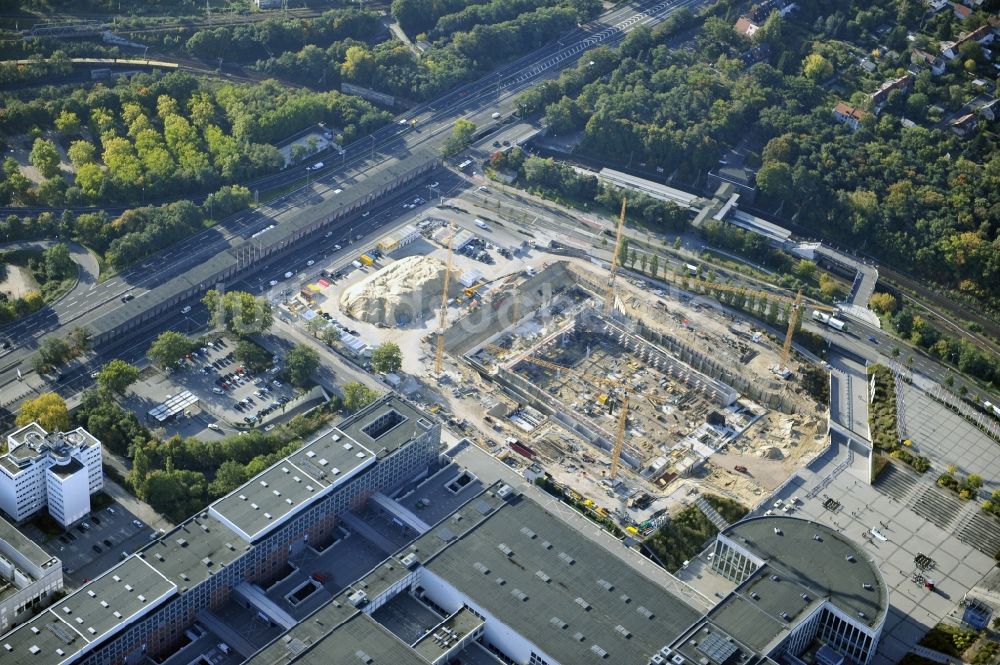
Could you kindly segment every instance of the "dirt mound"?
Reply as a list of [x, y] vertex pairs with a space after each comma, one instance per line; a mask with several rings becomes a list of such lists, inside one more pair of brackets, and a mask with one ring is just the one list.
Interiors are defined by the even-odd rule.
[[[378, 325], [403, 326], [426, 315], [433, 308], [439, 306], [446, 266], [439, 260], [424, 256], [414, 256], [401, 259], [382, 268], [344, 291], [340, 299], [340, 309], [353, 318]], [[461, 290], [456, 275], [452, 274], [449, 284], [449, 297], [454, 297]]]

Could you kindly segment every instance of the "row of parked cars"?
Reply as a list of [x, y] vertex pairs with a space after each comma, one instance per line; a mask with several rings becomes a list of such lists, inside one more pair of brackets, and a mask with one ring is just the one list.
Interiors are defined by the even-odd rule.
[[489, 265], [495, 264], [495, 260], [490, 255], [487, 250], [488, 246], [485, 241], [477, 237], [473, 237], [461, 248], [460, 253], [464, 255]]
[[[266, 416], [290, 401], [289, 397], [285, 395], [281, 395], [275, 400], [261, 407], [255, 414], [244, 417], [244, 421], [249, 424], [253, 424], [261, 420]], [[261, 399], [270, 398], [270, 391], [264, 388], [256, 392]], [[252, 398], [248, 397], [245, 401], [249, 400], [252, 405], [253, 403]]]

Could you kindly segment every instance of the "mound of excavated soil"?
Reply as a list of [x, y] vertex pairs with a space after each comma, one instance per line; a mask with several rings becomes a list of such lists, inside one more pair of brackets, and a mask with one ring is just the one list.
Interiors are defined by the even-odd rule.
[[[382, 268], [344, 291], [340, 299], [340, 307], [343, 312], [356, 319], [370, 323], [391, 326], [405, 325], [424, 316], [435, 307], [439, 306], [442, 292], [445, 266], [439, 259], [423, 256], [411, 256], [396, 261]], [[449, 298], [459, 294], [460, 286], [454, 273], [449, 281]]]

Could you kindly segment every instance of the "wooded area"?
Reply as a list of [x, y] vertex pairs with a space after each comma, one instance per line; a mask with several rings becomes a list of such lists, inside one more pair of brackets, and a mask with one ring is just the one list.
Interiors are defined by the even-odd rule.
[[[983, 11], [960, 23], [948, 11], [926, 20], [921, 2], [902, 0], [873, 5], [855, 0], [803, 4], [784, 19], [774, 13], [749, 40], [732, 28], [743, 6], [734, 2], [719, 2], [714, 15], [704, 20], [693, 51], [668, 47], [670, 36], [697, 21], [682, 11], [656, 28], [634, 30], [617, 50], [596, 49], [575, 69], [522, 95], [518, 103], [528, 112], [540, 109], [554, 134], [582, 133], [581, 152], [605, 160], [660, 166], [681, 182], [699, 186], [729, 148], [746, 149], [748, 167], [757, 168], [758, 205], [774, 211], [825, 238], [875, 254], [888, 263], [961, 292], [993, 308], [1000, 307], [1000, 155], [996, 133], [988, 127], [962, 138], [936, 119], [934, 106], [955, 110], [978, 94], [971, 79], [991, 74], [989, 64], [974, 58], [953, 60], [943, 75], [919, 72], [908, 97], [894, 90], [880, 114], [868, 113], [856, 132], [834, 121], [832, 109], [841, 96], [827, 90], [826, 74], [850, 90], [842, 96], [856, 104], [870, 103], [869, 94], [886, 80], [903, 75], [910, 60], [906, 31], [916, 32], [915, 44], [936, 51], [938, 39], [956, 38], [986, 21]], [[889, 41], [904, 53], [881, 58], [871, 73], [858, 64], [881, 39], [873, 34], [880, 25], [890, 26]]]
[[336, 92], [314, 92], [289, 89], [269, 80], [255, 85], [220, 83], [179, 72], [164, 74], [140, 74], [107, 87], [103, 83], [90, 88], [55, 89], [25, 101], [11, 98], [0, 112], [0, 131], [7, 134], [53, 135], [63, 148], [74, 175], [72, 185], [59, 172], [59, 154], [51, 141], [37, 138], [31, 161], [47, 179], [37, 187], [24, 177], [13, 159], [5, 160], [0, 185], [0, 203], [71, 205], [103, 201], [139, 201], [171, 195], [204, 193], [224, 183], [240, 182], [281, 169], [285, 161], [273, 144], [319, 121], [338, 130], [337, 141], [346, 144], [386, 124], [391, 116], [361, 99]]

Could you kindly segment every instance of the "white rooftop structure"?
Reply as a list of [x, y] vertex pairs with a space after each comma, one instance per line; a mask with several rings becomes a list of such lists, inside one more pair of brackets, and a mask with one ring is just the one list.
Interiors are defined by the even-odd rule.
[[20, 522], [47, 506], [51, 515], [63, 526], [68, 526], [90, 512], [90, 495], [103, 488], [102, 456], [101, 443], [82, 428], [66, 432], [50, 433], [34, 422], [8, 434], [8, 453], [0, 458], [0, 508], [16, 522]]

